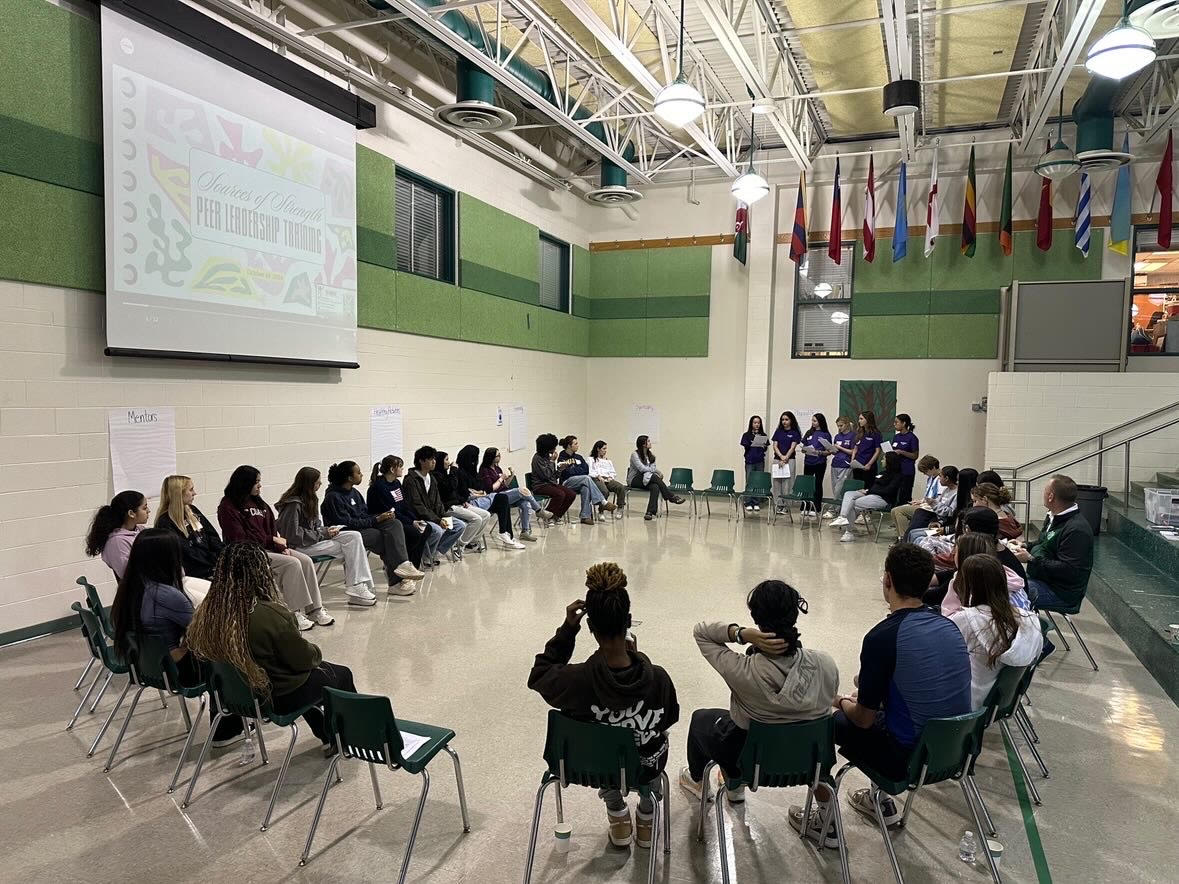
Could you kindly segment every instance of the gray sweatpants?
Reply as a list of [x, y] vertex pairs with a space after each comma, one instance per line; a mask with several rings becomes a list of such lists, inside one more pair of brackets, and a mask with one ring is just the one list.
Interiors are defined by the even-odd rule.
[[[640, 798], [637, 810], [645, 816], [652, 815], [654, 808], [654, 804], [651, 797], [652, 792], [661, 798], [660, 790], [660, 780], [656, 779], [649, 784], [636, 787]], [[605, 803], [609, 811], [620, 813], [627, 808], [625, 798], [618, 789], [610, 789], [602, 788], [598, 793]]]

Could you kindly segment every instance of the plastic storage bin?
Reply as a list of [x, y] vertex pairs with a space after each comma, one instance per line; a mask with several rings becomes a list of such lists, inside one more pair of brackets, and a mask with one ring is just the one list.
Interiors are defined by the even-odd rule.
[[1146, 516], [1149, 521], [1154, 524], [1165, 525], [1179, 525], [1179, 489], [1169, 488], [1144, 488]]

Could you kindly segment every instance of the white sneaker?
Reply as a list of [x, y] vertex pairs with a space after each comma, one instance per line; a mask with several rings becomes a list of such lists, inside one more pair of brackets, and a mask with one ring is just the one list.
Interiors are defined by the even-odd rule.
[[311, 613], [310, 618], [315, 625], [324, 626], [330, 626], [335, 622], [334, 618], [329, 615], [322, 607]]
[[753, 511], [758, 512], [760, 512], [761, 508], [760, 505], [756, 504], [753, 507]]
[[849, 525], [849, 520], [841, 516], [832, 520], [829, 527], [843, 527]]
[[620, 508], [614, 512], [614, 516], [615, 520], [623, 519], [625, 514], [622, 508]]
[[295, 614], [297, 625], [299, 631], [307, 631], [312, 629], [316, 625], [313, 621], [309, 619], [301, 612], [295, 612]]
[[[816, 801], [812, 805], [810, 819], [807, 828], [807, 836], [826, 848], [837, 849], [839, 844], [836, 828], [833, 817], [825, 834], [821, 831], [823, 818], [827, 811], [827, 805]], [[804, 806], [792, 805], [788, 809], [789, 823], [797, 831], [802, 832]]]
[[825, 510], [822, 514], [822, 520], [830, 520], [835, 517], [835, 513], [830, 510]]
[[746, 505], [745, 508], [746, 512], [753, 512], [754, 508], [752, 505]]
[[499, 534], [499, 538], [506, 549], [521, 550], [526, 548], [523, 544], [518, 542], [505, 532]]
[[348, 598], [348, 604], [360, 606], [372, 606], [376, 604], [376, 597], [366, 585], [358, 585], [346, 591]]
[[692, 779], [689, 768], [686, 766], [681, 769], [679, 780], [680, 786], [693, 796], [698, 803], [701, 799], [703, 783]]
[[404, 580], [419, 580], [424, 578], [425, 574], [417, 568], [408, 560], [398, 565], [394, 570], [394, 574]]
[[850, 531], [846, 531], [841, 534], [840, 541], [841, 543], [845, 543], [854, 542], [856, 538], [854, 533]]
[[389, 595], [400, 596], [410, 596], [416, 593], [416, 586], [413, 582], [403, 581], [400, 583], [389, 586], [387, 591]]

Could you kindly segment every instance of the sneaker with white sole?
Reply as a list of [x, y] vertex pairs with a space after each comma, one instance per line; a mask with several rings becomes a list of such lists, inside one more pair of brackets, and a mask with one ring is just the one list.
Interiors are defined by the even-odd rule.
[[623, 519], [625, 515], [622, 508], [618, 508], [614, 513], [614, 518], [617, 520]]
[[850, 531], [844, 531], [840, 537], [839, 542], [844, 543], [848, 543], [853, 542], [857, 539], [854, 533]]
[[505, 532], [505, 533], [499, 535], [501, 541], [505, 549], [514, 550], [521, 550], [526, 548], [523, 544], [518, 542]]
[[[862, 788], [852, 792], [849, 802], [854, 809], [870, 820], [873, 825], [878, 825], [870, 788]], [[891, 796], [883, 795], [881, 802], [881, 808], [886, 827], [893, 827], [901, 822], [902, 814]]]
[[[821, 831], [823, 818], [827, 811], [827, 805], [816, 801], [812, 806], [809, 824], [807, 828], [807, 837], [824, 847], [833, 849], [838, 848], [839, 844], [837, 832], [833, 816], [825, 834]], [[795, 805], [790, 805], [788, 813], [790, 826], [801, 833], [804, 807]]]
[[849, 525], [849, 520], [841, 516], [840, 516], [830, 521], [830, 527], [843, 527]]
[[301, 612], [294, 612], [299, 631], [308, 631], [315, 627], [315, 623]]
[[536, 514], [544, 523], [548, 523], [554, 521], [554, 514], [546, 509], [542, 509], [536, 512]]
[[746, 505], [745, 507], [745, 511], [748, 512], [753, 512], [755, 508], [751, 505]]
[[346, 593], [348, 597], [348, 604], [359, 606], [372, 606], [376, 604], [376, 597], [367, 586], [361, 585], [350, 588]]
[[425, 577], [424, 573], [407, 560], [399, 565], [394, 569], [394, 574], [404, 580], [419, 580]]
[[[693, 796], [696, 802], [700, 802], [703, 785], [702, 781], [693, 780], [691, 776], [689, 767], [686, 766], [681, 769], [679, 780], [680, 786]], [[710, 802], [712, 797], [710, 793]]]
[[416, 588], [412, 583], [403, 582], [389, 586], [387, 591], [389, 595], [398, 596], [410, 596], [416, 593]]
[[761, 508], [759, 504], [754, 504], [753, 509], [753, 511], [758, 512], [760, 512]]
[[633, 828], [630, 810], [627, 809], [617, 814], [608, 810], [609, 838], [612, 844], [617, 847], [628, 847], [632, 841]]
[[327, 627], [335, 623], [334, 618], [330, 615], [321, 607], [310, 613], [310, 619], [315, 625]]
[[[516, 539], [523, 542], [535, 543], [538, 539], [529, 531], [522, 531]], [[512, 538], [508, 535], [509, 540]]]

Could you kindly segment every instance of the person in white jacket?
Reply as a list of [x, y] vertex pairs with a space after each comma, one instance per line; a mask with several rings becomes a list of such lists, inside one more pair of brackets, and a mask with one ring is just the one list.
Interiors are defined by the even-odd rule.
[[974, 554], [961, 562], [955, 582], [963, 607], [950, 616], [966, 642], [971, 668], [971, 700], [973, 709], [980, 709], [996, 680], [1002, 666], [1026, 667], [1038, 660], [1043, 647], [1043, 635], [1038, 617], [1031, 611], [1019, 609], [1012, 605], [1003, 566], [995, 556], [990, 554]]
[[[803, 647], [796, 624], [799, 613], [807, 612], [807, 603], [794, 588], [779, 580], [765, 580], [753, 588], [746, 601], [756, 627], [739, 626], [735, 623], [699, 623], [694, 629], [694, 637], [705, 659], [722, 676], [730, 690], [730, 709], [706, 708], [694, 712], [689, 729], [687, 751], [689, 764], [681, 770], [680, 784], [697, 799], [701, 796], [703, 769], [712, 760], [727, 774], [734, 777], [741, 773], [738, 763], [751, 721], [773, 724], [812, 720], [830, 715], [832, 702], [838, 690], [839, 674], [834, 658], [824, 652]], [[727, 794], [730, 801], [743, 801], [742, 789]], [[727, 647], [733, 643], [752, 646], [739, 653]]]

